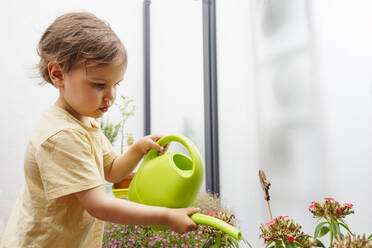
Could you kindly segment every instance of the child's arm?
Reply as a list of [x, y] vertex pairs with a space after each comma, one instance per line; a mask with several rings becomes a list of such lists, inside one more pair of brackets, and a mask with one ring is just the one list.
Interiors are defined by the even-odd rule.
[[130, 174], [140, 161], [147, 152], [152, 148], [158, 150], [160, 155], [165, 152], [165, 149], [155, 142], [163, 136], [157, 135], [149, 135], [144, 137], [131, 146], [126, 152], [119, 156], [113, 161], [111, 165], [106, 166], [104, 169], [105, 179], [110, 182], [114, 183], [119, 182], [125, 178], [126, 176]]
[[98, 187], [76, 193], [75, 194], [82, 205], [92, 216], [102, 220], [121, 224], [138, 225], [164, 225], [173, 230], [179, 233], [183, 233], [198, 229], [197, 225], [188, 217], [199, 210], [196, 208], [187, 208], [173, 209], [162, 207], [147, 206], [125, 200], [115, 198], [108, 196], [105, 192], [104, 186], [98, 186]]

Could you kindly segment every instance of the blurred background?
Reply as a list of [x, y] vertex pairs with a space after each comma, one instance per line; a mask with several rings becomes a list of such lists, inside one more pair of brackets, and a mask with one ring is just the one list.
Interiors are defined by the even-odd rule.
[[[272, 185], [270, 190], [273, 216], [288, 215], [303, 226], [304, 231], [312, 234], [316, 222], [307, 210], [312, 201], [322, 201], [324, 197], [333, 197], [342, 203], [347, 202], [355, 204], [355, 214], [345, 219], [356, 233], [371, 232], [372, 220], [371, 206], [372, 142], [372, 35], [370, 30], [372, 2], [359, 0], [215, 0], [216, 61], [218, 146], [220, 193], [227, 206], [234, 210], [245, 238], [255, 246], [262, 246], [263, 241], [258, 239], [260, 224], [268, 221], [269, 217], [263, 192], [258, 179], [258, 170], [263, 169]], [[78, 1], [68, 0], [52, 3], [44, 0], [24, 1], [16, 0], [0, 2], [0, 27], [2, 31], [0, 45], [0, 68], [1, 72], [0, 109], [0, 234], [4, 229], [14, 202], [23, 183], [23, 153], [34, 126], [45, 109], [55, 102], [58, 92], [50, 86], [39, 87], [36, 67], [38, 60], [36, 49], [39, 38], [48, 25], [58, 16], [68, 11], [90, 11], [108, 22], [126, 46], [129, 56], [128, 70], [118, 93], [134, 99], [135, 115], [126, 122], [126, 130], [137, 140], [145, 134], [145, 105], [144, 2], [139, 0], [107, 1]], [[151, 133], [181, 133], [192, 139], [205, 157], [212, 154], [206, 154], [205, 124], [203, 50], [203, 5], [211, 1], [193, 0], [151, 0], [150, 31]], [[112, 120], [118, 119], [119, 113], [110, 110], [107, 114]]]

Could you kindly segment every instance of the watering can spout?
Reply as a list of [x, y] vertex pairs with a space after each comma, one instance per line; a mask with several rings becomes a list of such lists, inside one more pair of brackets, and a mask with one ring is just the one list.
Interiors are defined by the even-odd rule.
[[238, 241], [242, 240], [242, 235], [240, 231], [236, 228], [225, 222], [217, 218], [210, 216], [198, 213], [195, 213], [190, 217], [195, 223], [200, 224], [211, 226], [220, 230], [226, 233]]

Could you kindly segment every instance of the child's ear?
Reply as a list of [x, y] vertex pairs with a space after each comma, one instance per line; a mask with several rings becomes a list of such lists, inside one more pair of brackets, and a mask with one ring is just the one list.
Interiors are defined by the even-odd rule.
[[55, 87], [59, 88], [63, 88], [64, 84], [64, 81], [65, 73], [63, 69], [58, 63], [54, 62], [49, 62], [48, 64], [48, 68], [49, 76]]

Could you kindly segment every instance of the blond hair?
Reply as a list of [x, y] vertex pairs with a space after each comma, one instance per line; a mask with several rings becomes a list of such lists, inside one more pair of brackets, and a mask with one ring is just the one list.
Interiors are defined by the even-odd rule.
[[53, 84], [49, 76], [48, 63], [52, 61], [58, 63], [64, 70], [68, 72], [78, 63], [92, 61], [94, 65], [98, 65], [110, 63], [118, 59], [125, 67], [127, 63], [127, 54], [124, 46], [118, 37], [110, 27], [109, 24], [98, 18], [93, 14], [85, 12], [74, 12], [65, 14], [59, 17], [46, 29], [39, 42], [37, 51], [40, 57], [40, 61], [38, 67], [41, 76], [44, 81], [40, 84], [52, 83]]

